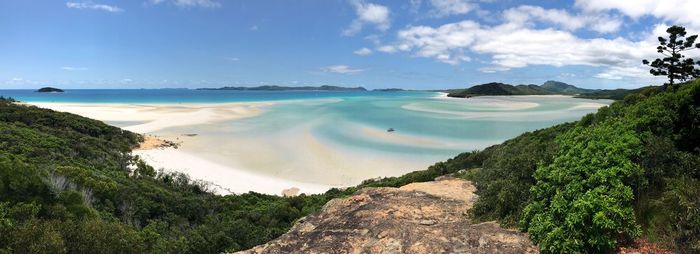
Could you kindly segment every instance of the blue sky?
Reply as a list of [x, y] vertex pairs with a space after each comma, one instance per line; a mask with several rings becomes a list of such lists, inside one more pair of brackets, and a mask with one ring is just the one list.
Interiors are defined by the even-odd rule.
[[374, 88], [398, 87], [417, 89], [457, 88], [494, 81], [516, 84], [537, 84], [554, 79], [589, 88], [637, 87], [661, 82], [651, 77], [640, 59], [655, 57], [655, 39], [670, 24], [685, 25], [692, 32], [700, 31], [700, 0], [576, 0], [572, 1], [424, 0], [387, 1], [371, 0], [190, 0], [72, 1], [5, 0], [0, 4], [0, 88], [33, 88], [50, 85], [68, 88], [125, 88], [214, 87], [229, 85], [335, 85]]

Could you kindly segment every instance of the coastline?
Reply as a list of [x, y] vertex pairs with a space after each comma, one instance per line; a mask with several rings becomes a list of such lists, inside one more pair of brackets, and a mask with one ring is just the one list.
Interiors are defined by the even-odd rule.
[[[192, 180], [208, 182], [216, 194], [245, 193], [251, 191], [274, 195], [290, 195], [294, 193], [322, 193], [333, 187], [353, 186], [369, 178], [396, 176], [421, 169], [465, 151], [484, 148], [504, 139], [480, 135], [438, 136], [407, 131], [402, 125], [411, 123], [388, 121], [384, 123], [374, 124], [346, 118], [338, 118], [335, 103], [344, 103], [345, 98], [323, 98], [325, 99], [220, 103], [84, 103], [31, 102], [27, 104], [72, 113], [106, 122], [130, 131], [171, 142], [164, 146], [162, 141], [150, 144], [149, 147], [132, 151], [155, 169], [188, 174]], [[573, 102], [570, 107], [553, 110], [538, 110], [538, 102], [520, 96], [516, 98], [498, 97], [483, 97], [468, 100], [445, 97], [445, 92], [426, 97], [430, 101], [409, 99], [399, 104], [392, 104], [392, 112], [422, 115], [425, 120], [447, 121], [452, 122], [475, 119], [478, 123], [489, 121], [500, 127], [503, 121], [536, 122], [568, 115], [575, 115], [577, 110], [591, 110], [605, 104]], [[397, 132], [387, 132], [387, 127], [395, 127]], [[409, 120], [405, 116], [396, 121]], [[555, 100], [561, 97], [545, 96]], [[482, 128], [475, 130], [488, 131]]]

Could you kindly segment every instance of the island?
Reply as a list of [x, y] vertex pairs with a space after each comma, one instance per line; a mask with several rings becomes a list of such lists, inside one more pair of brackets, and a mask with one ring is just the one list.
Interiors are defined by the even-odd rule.
[[405, 89], [397, 88], [385, 88], [381, 89], [373, 89], [373, 91], [384, 92], [397, 92], [406, 91]]
[[447, 91], [449, 97], [466, 98], [477, 96], [490, 96], [513, 95], [580, 95], [592, 93], [601, 91], [594, 89], [587, 89], [581, 88], [562, 82], [549, 80], [541, 85], [527, 84], [529, 85], [513, 85], [495, 82], [472, 86], [472, 87], [464, 89], [455, 89]]
[[39, 89], [35, 92], [50, 93], [61, 93], [65, 91], [63, 90], [58, 88], [50, 87], [44, 87]]
[[286, 86], [268, 85], [263, 86], [251, 87], [240, 86], [238, 87], [227, 86], [219, 88], [197, 88], [197, 90], [223, 90], [246, 91], [368, 91], [363, 87], [345, 87], [325, 85], [321, 86], [306, 86], [294, 87]]

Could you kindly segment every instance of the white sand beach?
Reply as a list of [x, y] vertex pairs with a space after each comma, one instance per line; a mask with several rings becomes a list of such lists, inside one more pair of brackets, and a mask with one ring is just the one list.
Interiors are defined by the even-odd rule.
[[322, 193], [331, 188], [331, 186], [307, 183], [278, 178], [274, 178], [254, 173], [248, 170], [237, 168], [229, 164], [223, 165], [200, 158], [182, 150], [170, 148], [164, 148], [160, 149], [138, 150], [133, 153], [139, 156], [150, 164], [155, 165], [167, 171], [184, 173], [189, 175], [191, 179], [195, 179], [207, 183], [213, 192], [221, 195], [246, 193], [252, 191], [268, 194], [278, 195], [282, 195], [285, 189], [298, 188], [300, 193], [305, 193], [309, 194]]

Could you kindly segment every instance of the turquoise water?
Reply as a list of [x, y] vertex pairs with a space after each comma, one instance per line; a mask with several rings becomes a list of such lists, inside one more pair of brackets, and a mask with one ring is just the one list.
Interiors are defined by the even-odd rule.
[[[64, 93], [38, 93], [28, 90], [0, 90], [0, 96], [9, 96], [26, 102], [121, 103], [137, 105], [153, 103], [160, 104], [247, 102], [276, 102], [262, 107], [261, 113], [251, 117], [158, 130], [155, 134], [177, 139], [184, 133], [198, 133], [197, 137], [184, 143], [182, 150], [224, 165], [231, 165], [264, 174], [305, 182], [335, 185], [351, 185], [371, 177], [397, 175], [424, 168], [436, 162], [450, 158], [460, 153], [486, 147], [514, 137], [522, 133], [578, 119], [585, 114], [593, 112], [611, 101], [578, 99], [561, 96], [525, 96], [481, 97], [466, 99], [445, 98], [434, 92], [310, 92], [203, 91], [183, 89], [155, 89], [151, 90], [68, 90]], [[135, 121], [109, 122], [122, 128], [141, 123]], [[395, 132], [387, 132], [387, 128], [394, 128]]]
[[[255, 132], [264, 134], [276, 132], [280, 126], [294, 126], [303, 123], [316, 122], [311, 130], [318, 137], [348, 146], [388, 152], [430, 154], [450, 156], [462, 151], [482, 148], [486, 145], [497, 143], [522, 133], [564, 122], [576, 120], [586, 113], [594, 112], [595, 109], [570, 110], [577, 105], [594, 101], [564, 97], [480, 97], [488, 100], [472, 99], [455, 99], [435, 98], [440, 94], [433, 92], [339, 92], [317, 91], [224, 91], [176, 89], [93, 89], [89, 90], [68, 90], [64, 93], [38, 93], [31, 90], [0, 90], [0, 96], [12, 97], [21, 101], [34, 102], [122, 103], [204, 103], [282, 101], [318, 101], [323, 103], [283, 103], [272, 106], [261, 115], [253, 118], [236, 120], [236, 126], [250, 126], [250, 136]], [[381, 130], [394, 128], [398, 133], [454, 143], [463, 143], [452, 147], [436, 147], [389, 143], [370, 138], [361, 138], [357, 133], [358, 125]], [[510, 107], [508, 103], [532, 103], [531, 107], [524, 108]], [[128, 121], [117, 125], [129, 125]]]
[[234, 102], [271, 101], [341, 97], [361, 97], [371, 95], [395, 97], [412, 96], [419, 94], [429, 95], [435, 93], [425, 92], [343, 92], [321, 91], [246, 91], [175, 89], [82, 89], [78, 90], [67, 90], [63, 93], [39, 93], [32, 90], [0, 90], [0, 96], [11, 97], [22, 101], [35, 102], [71, 102], [94, 103], [211, 103]]

